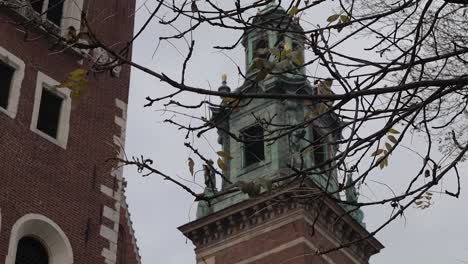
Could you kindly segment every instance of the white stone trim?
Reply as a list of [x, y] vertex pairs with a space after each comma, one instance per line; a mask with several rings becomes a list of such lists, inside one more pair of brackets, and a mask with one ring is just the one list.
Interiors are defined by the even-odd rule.
[[15, 262], [18, 241], [25, 236], [33, 236], [39, 238], [44, 244], [49, 253], [49, 264], [73, 264], [73, 251], [70, 243], [67, 237], [63, 231], [55, 222], [43, 215], [37, 214], [27, 214], [16, 221], [11, 230], [11, 234], [9, 242], [8, 255], [7, 253], [5, 264], [14, 264]]
[[113, 209], [107, 206], [104, 206], [103, 209], [103, 216], [112, 221], [118, 221], [119, 215], [120, 214]]
[[[71, 99], [70, 94], [71, 90], [68, 88], [55, 88], [56, 85], [59, 85], [59, 82], [55, 80], [43, 73], [39, 71], [37, 75], [36, 86], [32, 118], [30, 129], [37, 134], [54, 143], [65, 149], [66, 149], [68, 140], [69, 132], [71, 109]], [[63, 98], [61, 110], [59, 117], [59, 122], [57, 132], [57, 138], [54, 138], [41, 131], [37, 129], [37, 125], [41, 100], [42, 92], [44, 88]]]
[[0, 46], [0, 61], [7, 64], [15, 69], [10, 88], [10, 92], [7, 107], [7, 109], [0, 107], [0, 111], [8, 115], [9, 117], [14, 118], [16, 117], [20, 94], [22, 82], [24, 78], [25, 70], [25, 65], [24, 61], [8, 51], [4, 48]]
[[101, 185], [101, 192], [106, 195], [112, 198], [113, 196], [114, 198], [114, 193], [113, 189], [110, 188], [104, 185]]
[[[102, 212], [102, 216], [108, 219], [114, 224], [112, 229], [104, 225], [101, 225], [100, 232], [100, 236], [104, 238], [109, 242], [109, 246], [102, 249], [101, 254], [104, 258], [104, 263], [109, 264], [115, 264], [117, 257], [118, 241], [120, 218], [120, 211], [122, 206], [123, 188], [122, 182], [124, 181], [122, 164], [118, 163], [116, 168], [112, 169], [109, 176], [115, 177], [117, 184], [117, 190], [101, 184], [101, 192], [113, 199], [113, 208], [105, 205]], [[125, 135], [127, 107], [125, 103], [120, 99], [116, 99], [115, 104], [122, 114], [114, 116], [115, 123], [120, 130], [120, 135], [113, 135], [113, 142], [118, 150], [117, 158], [124, 158], [124, 153], [123, 148], [125, 144]]]
[[78, 31], [80, 30], [81, 26], [81, 15], [83, 8], [83, 4], [84, 0], [65, 0], [63, 13], [61, 25], [62, 34], [64, 35], [67, 33], [67, 29], [71, 26], [72, 26]]
[[103, 237], [110, 241], [114, 243], [117, 243], [118, 235], [118, 231], [116, 231], [104, 225], [101, 225], [100, 232], [101, 237]]

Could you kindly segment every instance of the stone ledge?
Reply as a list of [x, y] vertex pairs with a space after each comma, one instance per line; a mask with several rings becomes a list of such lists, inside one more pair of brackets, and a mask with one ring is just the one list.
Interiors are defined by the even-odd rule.
[[[326, 198], [310, 198], [307, 200], [292, 197], [296, 194], [292, 191], [288, 193], [283, 193], [265, 194], [260, 197], [250, 199], [224, 209], [182, 226], [178, 228], [185, 236], [191, 240], [198, 250], [203, 250], [217, 243], [224, 242], [228, 239], [250, 232], [254, 228], [278, 218], [292, 214], [296, 211], [301, 211], [303, 216], [314, 221], [309, 221], [307, 226], [309, 236], [314, 235], [314, 229], [316, 225], [325, 231], [327, 236], [338, 242], [338, 245], [357, 240], [360, 238], [366, 237], [370, 234], [337, 204]], [[353, 254], [366, 264], [370, 257], [378, 252], [384, 247], [375, 238], [371, 237], [362, 241], [355, 243], [348, 247]], [[316, 188], [309, 181], [308, 185], [313, 188]]]

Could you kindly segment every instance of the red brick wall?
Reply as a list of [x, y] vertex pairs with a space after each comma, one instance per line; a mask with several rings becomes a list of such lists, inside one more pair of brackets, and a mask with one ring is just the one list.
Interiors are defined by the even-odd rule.
[[[256, 258], [254, 262], [248, 263], [263, 264], [278, 264], [282, 263], [287, 264], [326, 264], [330, 263], [322, 256], [317, 256], [315, 250], [309, 246], [310, 244], [319, 249], [328, 249], [337, 246], [317, 231], [312, 235], [305, 218], [301, 218], [271, 230], [270, 231], [268, 222], [260, 229], [269, 230], [263, 234], [253, 235], [257, 231], [251, 230], [245, 230], [247, 239], [241, 242], [229, 245], [232, 240], [228, 237], [218, 246], [230, 245], [209, 255], [204, 256], [205, 260], [215, 256], [215, 263], [230, 264], [238, 263], [249, 259]], [[355, 264], [350, 258], [341, 251], [336, 251], [325, 256], [336, 264]], [[204, 249], [197, 250], [197, 260], [208, 250], [214, 250], [215, 246]]]
[[[104, 263], [101, 250], [108, 245], [99, 235], [103, 205], [112, 206], [114, 201], [100, 192], [100, 185], [114, 186], [114, 179], [110, 175], [110, 170], [114, 164], [105, 161], [109, 158], [115, 157], [116, 153], [112, 143], [112, 136], [120, 134], [120, 128], [114, 124], [114, 116], [121, 116], [121, 110], [116, 107], [115, 98], [127, 102], [130, 70], [126, 65], [123, 69], [120, 78], [112, 78], [108, 72], [91, 76], [88, 90], [83, 96], [77, 108], [72, 110], [67, 148], [63, 149], [31, 131], [30, 127], [33, 109], [37, 72], [41, 72], [61, 82], [69, 72], [75, 69], [88, 66], [90, 62], [86, 60], [84, 66], [79, 65], [76, 57], [70, 53], [50, 54], [51, 42], [44, 38], [26, 42], [21, 27], [2, 22], [13, 18], [0, 9], [0, 45], [24, 61], [26, 65], [25, 76], [22, 84], [17, 116], [14, 120], [0, 112], [0, 206], [1, 210], [0, 263], [3, 263], [7, 252], [11, 226], [22, 216], [29, 213], [43, 214], [54, 221], [63, 229], [71, 243], [74, 252], [74, 263]], [[97, 35], [107, 44], [130, 40], [133, 32], [133, 21], [134, 1], [91, 0], [83, 5], [88, 10], [88, 18], [93, 24], [93, 28]], [[85, 236], [88, 220], [91, 223], [87, 242]], [[30, 34], [30, 38], [42, 36], [37, 32]], [[116, 15], [105, 20], [111, 13]]]

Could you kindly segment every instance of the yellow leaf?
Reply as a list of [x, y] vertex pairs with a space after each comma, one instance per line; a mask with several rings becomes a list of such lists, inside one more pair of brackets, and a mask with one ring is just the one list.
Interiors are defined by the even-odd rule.
[[76, 103], [80, 100], [81, 96], [88, 86], [88, 80], [87, 78], [88, 70], [79, 68], [79, 69], [74, 70], [67, 75], [67, 80], [58, 85], [54, 86], [57, 88], [69, 88], [71, 91], [70, 96], [72, 100], [72, 106], [78, 104]]
[[415, 203], [416, 205], [420, 205], [424, 202], [422, 201], [416, 201]]
[[223, 172], [223, 173], [227, 170], [226, 166], [221, 158], [218, 158], [217, 162], [218, 166]]
[[397, 139], [392, 135], [390, 135], [386, 137], [392, 142], [395, 143], [397, 143]]
[[218, 150], [217, 155], [221, 157], [229, 160], [233, 159], [231, 156], [223, 151], [219, 151]]
[[230, 104], [237, 101], [238, 100], [237, 98], [227, 97], [223, 97], [222, 99], [222, 103], [226, 104]]
[[395, 134], [400, 134], [400, 132], [392, 128], [391, 127], [388, 131], [388, 133]]
[[188, 158], [188, 162], [189, 170], [192, 176], [194, 175], [194, 162], [192, 158]]
[[294, 8], [293, 6], [289, 12], [289, 16], [293, 17], [294, 16], [298, 13], [299, 10], [297, 6], [294, 6]]

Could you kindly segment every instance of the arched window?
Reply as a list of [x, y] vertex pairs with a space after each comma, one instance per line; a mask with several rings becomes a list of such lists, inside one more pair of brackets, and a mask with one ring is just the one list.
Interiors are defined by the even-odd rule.
[[27, 214], [17, 220], [11, 229], [10, 240], [9, 239], [8, 253], [4, 264], [73, 264], [73, 251], [69, 240], [60, 226], [45, 216], [38, 214]]
[[43, 244], [38, 240], [32, 237], [27, 236], [20, 239], [18, 243], [16, 257], [15, 264], [49, 264], [49, 258], [47, 250]]

